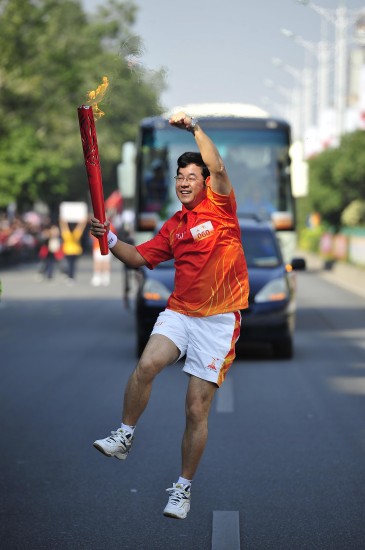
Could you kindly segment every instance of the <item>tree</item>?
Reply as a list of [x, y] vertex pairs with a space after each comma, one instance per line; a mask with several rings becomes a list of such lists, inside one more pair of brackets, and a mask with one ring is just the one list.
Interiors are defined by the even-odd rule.
[[152, 84], [147, 72], [137, 65], [130, 71], [125, 55], [131, 43], [135, 49], [141, 41], [132, 32], [137, 10], [132, 1], [108, 0], [95, 16], [87, 16], [78, 0], [0, 0], [0, 145], [0, 208], [15, 200], [20, 210], [29, 206], [38, 198], [56, 210], [61, 200], [85, 200], [87, 196], [87, 182], [78, 125], [77, 107], [86, 101], [87, 92], [98, 87], [104, 74], [109, 77], [110, 87], [102, 107], [107, 115], [97, 123], [97, 129], [104, 185], [106, 194], [116, 187], [116, 166], [120, 159], [121, 143], [135, 138], [138, 120], [145, 116], [161, 112], [158, 98], [164, 84], [162, 71], [156, 73]]
[[312, 210], [319, 212], [324, 223], [339, 228], [341, 224], [341, 216], [344, 209], [353, 201], [357, 199], [365, 200], [365, 160], [364, 156], [365, 144], [365, 132], [360, 130], [353, 133], [344, 135], [338, 149], [328, 149], [309, 161], [309, 199]]
[[341, 142], [335, 164], [333, 168], [333, 177], [335, 184], [341, 188], [342, 192], [342, 199], [346, 207], [352, 201], [358, 199], [365, 199], [365, 158], [364, 154], [365, 148], [365, 132], [359, 129], [358, 131], [344, 135]]

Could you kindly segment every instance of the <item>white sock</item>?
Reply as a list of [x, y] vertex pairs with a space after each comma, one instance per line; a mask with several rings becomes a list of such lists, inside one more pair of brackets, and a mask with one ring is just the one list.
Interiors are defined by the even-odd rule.
[[192, 480], [189, 480], [184, 478], [180, 476], [177, 482], [177, 483], [186, 486], [184, 485], [188, 485], [190, 486], [192, 482]]
[[125, 425], [124, 423], [121, 423], [121, 428], [126, 431], [133, 435], [134, 431], [136, 426]]

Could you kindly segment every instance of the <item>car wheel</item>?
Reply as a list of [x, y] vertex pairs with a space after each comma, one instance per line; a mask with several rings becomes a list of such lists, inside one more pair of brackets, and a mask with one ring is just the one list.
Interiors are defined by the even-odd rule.
[[278, 341], [273, 344], [273, 349], [275, 357], [279, 359], [291, 359], [293, 356], [294, 352], [293, 345], [293, 341], [291, 337], [289, 337]]

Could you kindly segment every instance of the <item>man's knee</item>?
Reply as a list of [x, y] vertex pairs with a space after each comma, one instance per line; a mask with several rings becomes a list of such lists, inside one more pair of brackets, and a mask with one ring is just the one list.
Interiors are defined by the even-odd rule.
[[186, 417], [188, 422], [192, 424], [198, 424], [207, 420], [209, 413], [210, 403], [203, 399], [195, 397], [195, 398], [187, 400], [186, 407]]
[[186, 413], [187, 421], [194, 423], [197, 423], [206, 421], [208, 417], [212, 401], [217, 387], [212, 383], [201, 380], [194, 379], [192, 378], [189, 385], [186, 402]]
[[150, 338], [138, 362], [135, 372], [138, 377], [148, 381], [152, 380], [156, 375], [168, 365], [177, 360], [179, 355], [179, 351], [173, 343], [166, 337], [159, 335], [152, 335]]
[[161, 366], [159, 362], [152, 356], [148, 354], [143, 354], [140, 359], [133, 374], [139, 379], [137, 380], [147, 383], [152, 381], [155, 377], [161, 370]]

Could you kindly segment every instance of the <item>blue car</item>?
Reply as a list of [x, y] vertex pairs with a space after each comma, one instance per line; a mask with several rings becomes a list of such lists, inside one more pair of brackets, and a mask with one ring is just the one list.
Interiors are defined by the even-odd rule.
[[[295, 270], [305, 269], [305, 261], [299, 258], [294, 259], [289, 266], [284, 263], [279, 245], [275, 233], [270, 224], [254, 218], [240, 219], [242, 240], [249, 274], [250, 290], [248, 309], [242, 310], [241, 336], [236, 345], [237, 356], [244, 352], [246, 344], [270, 344], [276, 358], [289, 359], [293, 356], [293, 341], [296, 311], [295, 292]], [[166, 308], [167, 300], [173, 289], [175, 269], [173, 260], [159, 264], [153, 271], [143, 267], [136, 302], [137, 356], [141, 354], [146, 344], [158, 314]]]

